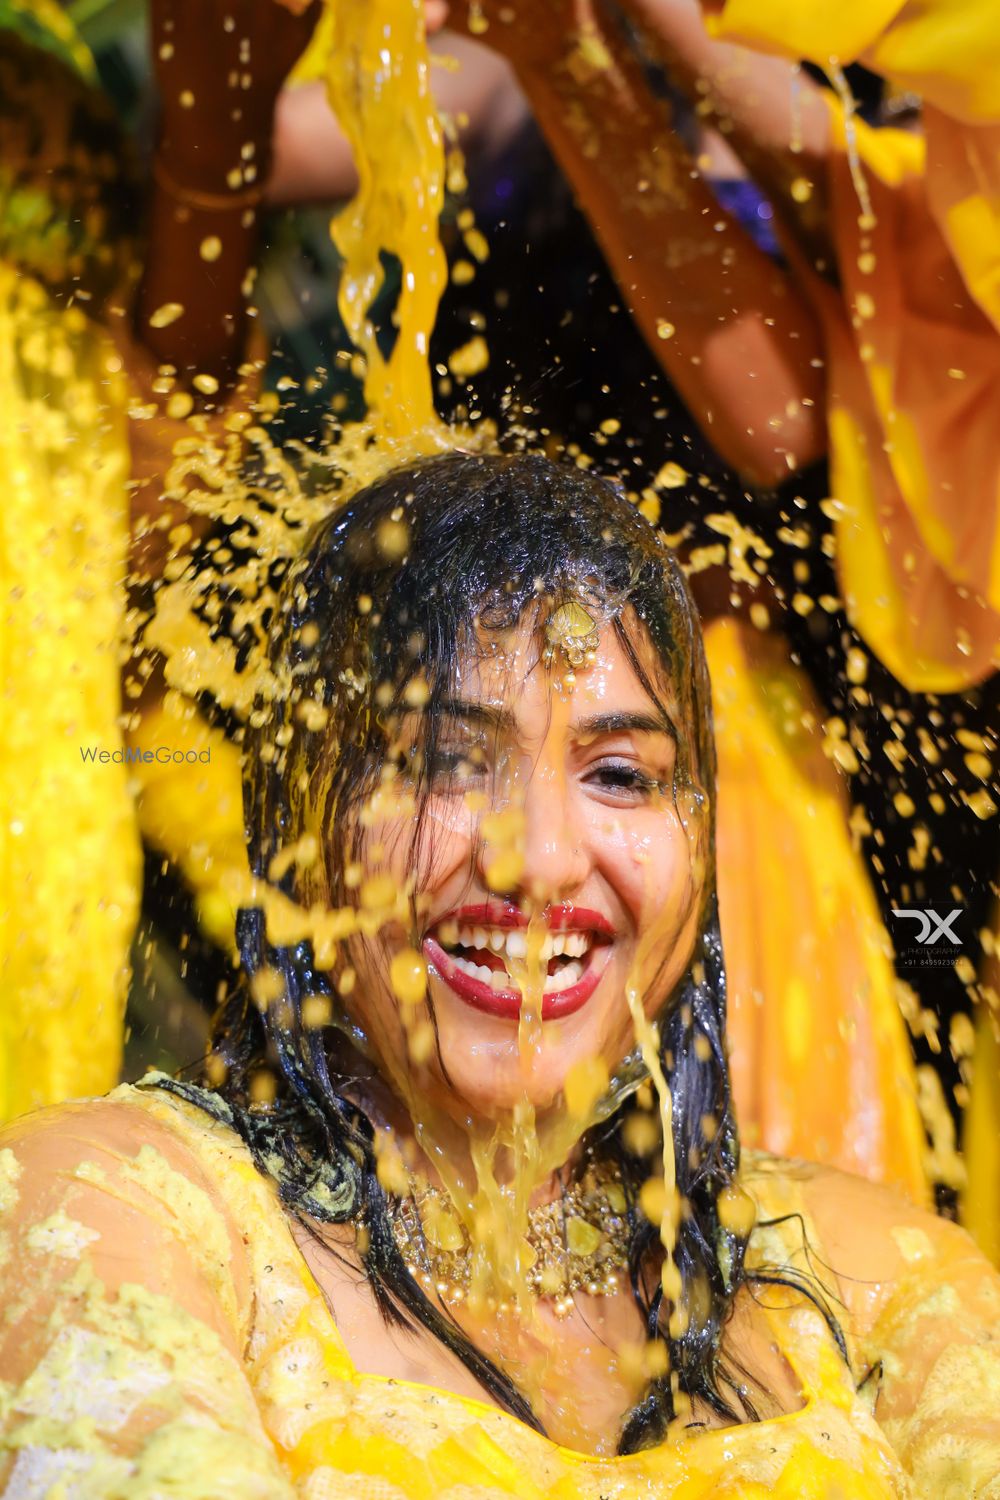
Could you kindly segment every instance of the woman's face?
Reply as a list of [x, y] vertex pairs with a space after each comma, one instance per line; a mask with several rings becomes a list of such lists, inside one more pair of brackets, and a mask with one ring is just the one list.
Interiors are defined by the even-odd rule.
[[[389, 976], [392, 957], [415, 941], [402, 924], [393, 924], [351, 950], [357, 981], [349, 1005], [369, 1038], [383, 1075], [404, 1095], [426, 1100], [456, 1119], [494, 1118], [526, 1099], [541, 1113], [556, 1107], [572, 1069], [600, 1058], [610, 1074], [636, 1042], [626, 986], [635, 985], [647, 1015], [655, 1014], [690, 962], [700, 909], [703, 817], [693, 806], [686, 831], [672, 787], [676, 745], [669, 717], [643, 688], [611, 624], [601, 629], [595, 658], [566, 688], [567, 663], [560, 650], [546, 666], [540, 633], [527, 621], [498, 644], [494, 633], [461, 661], [453, 694], [441, 725], [423, 838], [414, 863], [412, 813], [390, 814], [368, 828], [363, 861], [366, 876], [389, 874], [400, 889], [414, 877], [419, 915], [416, 939], [428, 967], [427, 996], [415, 1006], [397, 1000]], [[641, 636], [637, 655], [669, 713], [672, 694], [650, 644]], [[402, 725], [402, 751], [420, 742], [419, 713]], [[409, 1044], [420, 1033], [424, 1047]]]

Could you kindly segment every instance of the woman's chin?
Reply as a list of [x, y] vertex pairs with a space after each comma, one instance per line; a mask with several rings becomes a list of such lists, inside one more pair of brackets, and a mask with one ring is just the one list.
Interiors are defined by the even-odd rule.
[[553, 1068], [540, 1065], [529, 1072], [524, 1071], [515, 1048], [513, 1057], [486, 1057], [481, 1051], [471, 1054], [465, 1050], [442, 1048], [445, 1075], [433, 1089], [434, 1102], [455, 1120], [479, 1119], [493, 1122], [510, 1115], [518, 1106], [529, 1105], [537, 1114], [549, 1111], [559, 1103], [566, 1074], [565, 1067]]

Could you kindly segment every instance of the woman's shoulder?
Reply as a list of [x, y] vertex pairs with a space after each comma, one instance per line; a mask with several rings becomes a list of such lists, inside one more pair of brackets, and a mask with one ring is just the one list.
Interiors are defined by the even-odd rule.
[[81, 1180], [100, 1181], [109, 1171], [125, 1172], [137, 1187], [150, 1188], [158, 1173], [164, 1191], [172, 1174], [206, 1188], [212, 1164], [237, 1163], [250, 1156], [233, 1126], [228, 1108], [206, 1091], [184, 1084], [174, 1093], [175, 1083], [167, 1075], [152, 1073], [138, 1084], [124, 1083], [102, 1096], [71, 1100], [34, 1109], [0, 1127], [0, 1162], [5, 1162], [8, 1176], [19, 1175], [15, 1163], [28, 1164], [37, 1176], [83, 1172]]
[[740, 1181], [755, 1203], [757, 1249], [772, 1259], [778, 1238], [787, 1248], [793, 1238], [813, 1270], [821, 1266], [850, 1312], [855, 1329], [862, 1331], [873, 1323], [888, 1300], [914, 1276], [923, 1281], [933, 1269], [947, 1276], [958, 1268], [993, 1279], [996, 1274], [964, 1229], [909, 1199], [902, 1191], [822, 1164], [772, 1156], [761, 1152], [746, 1152]]
[[[182, 1307], [208, 1325], [235, 1351], [240, 1347], [252, 1314], [253, 1288], [245, 1237], [216, 1173], [197, 1146], [198, 1132], [192, 1121], [178, 1127], [179, 1111], [149, 1106], [143, 1089], [126, 1085], [102, 1097], [50, 1105], [16, 1118], [0, 1131], [0, 1226], [8, 1252], [3, 1262], [4, 1300], [13, 1305], [27, 1297], [43, 1263], [60, 1267], [60, 1276], [80, 1265], [110, 1294], [129, 1285]], [[230, 1130], [230, 1151], [243, 1148]]]

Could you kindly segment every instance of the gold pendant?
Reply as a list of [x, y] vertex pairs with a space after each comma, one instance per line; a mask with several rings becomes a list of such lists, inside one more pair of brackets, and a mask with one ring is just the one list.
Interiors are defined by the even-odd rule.
[[599, 634], [597, 622], [578, 601], [569, 601], [558, 608], [551, 614], [545, 625], [545, 635], [546, 645], [543, 654], [543, 663], [548, 667], [552, 665], [556, 652], [561, 650], [572, 669], [591, 664], [599, 646]]

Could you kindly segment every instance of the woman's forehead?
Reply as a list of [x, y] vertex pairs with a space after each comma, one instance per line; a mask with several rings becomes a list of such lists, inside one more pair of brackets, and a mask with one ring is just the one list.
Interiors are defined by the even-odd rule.
[[[572, 663], [563, 645], [546, 637], [544, 621], [524, 619], [509, 630], [485, 630], [480, 627], [457, 653], [454, 681], [455, 696], [491, 709], [525, 713], [535, 706], [549, 706], [553, 696], [568, 702], [571, 719], [614, 710], [648, 711], [663, 706], [673, 719], [674, 693], [663, 664], [645, 631], [638, 628], [628, 631], [629, 647], [642, 669], [640, 677], [613, 621], [595, 622], [596, 644], [585, 662]], [[653, 687], [653, 698], [646, 683]]]

